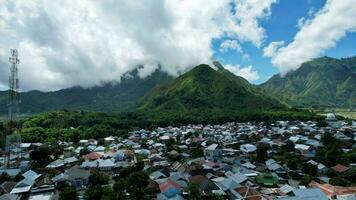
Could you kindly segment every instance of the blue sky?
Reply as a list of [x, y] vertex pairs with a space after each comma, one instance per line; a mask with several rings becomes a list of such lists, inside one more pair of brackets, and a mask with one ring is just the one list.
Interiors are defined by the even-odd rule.
[[[269, 44], [270, 42], [283, 40], [287, 43], [292, 42], [294, 37], [299, 31], [298, 24], [298, 20], [303, 17], [312, 19], [311, 13], [315, 13], [321, 9], [325, 5], [326, 1], [324, 0], [280, 0], [277, 4], [273, 4], [271, 8], [271, 14], [269, 18], [261, 21], [261, 26], [266, 30], [266, 36], [262, 46]], [[228, 51], [224, 52], [219, 51], [220, 44], [225, 40], [230, 38], [222, 38], [213, 41], [212, 45], [214, 50], [214, 59], [219, 60], [222, 64], [239, 65], [242, 67], [247, 66], [251, 66], [259, 73], [259, 79], [250, 81], [251, 82], [257, 84], [263, 83], [273, 75], [279, 73], [279, 70], [271, 63], [271, 59], [263, 56], [263, 48], [259, 48], [249, 43], [240, 43], [244, 53], [249, 54], [249, 59], [243, 59], [243, 53], [236, 52], [234, 49], [229, 49]], [[320, 54], [320, 56], [327, 56], [339, 58], [355, 56], [356, 54], [356, 33], [347, 33], [346, 36], [337, 42], [336, 46], [331, 48]]]

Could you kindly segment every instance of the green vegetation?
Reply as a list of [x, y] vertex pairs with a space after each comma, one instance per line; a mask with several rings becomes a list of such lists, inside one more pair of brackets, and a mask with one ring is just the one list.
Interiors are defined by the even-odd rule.
[[356, 61], [356, 57], [344, 59], [336, 59], [327, 57], [323, 57], [305, 63], [297, 70], [289, 73], [283, 77], [279, 75], [275, 75], [265, 83], [259, 86], [269, 93], [282, 100], [292, 106], [311, 108], [321, 108], [325, 107], [332, 108], [356, 108], [356, 75], [355, 71]]
[[[29, 91], [21, 93], [21, 103], [20, 105], [22, 113], [32, 114], [60, 109], [80, 110], [107, 112], [112, 112], [133, 111], [140, 97], [141, 97], [158, 84], [161, 84], [174, 78], [158, 69], [149, 76], [142, 79], [139, 77], [137, 69], [122, 76], [120, 82], [107, 83], [101, 86], [97, 86], [90, 88], [75, 87], [52, 92]], [[8, 95], [7, 91], [0, 91], [0, 114], [6, 114], [8, 109]]]
[[227, 72], [223, 70], [215, 70], [207, 65], [199, 65], [190, 71], [164, 85], [158, 86], [151, 91], [141, 100], [139, 110], [150, 112], [167, 113], [176, 112], [185, 114], [187, 111], [192, 112], [207, 112], [211, 110], [215, 113], [230, 111], [256, 111], [281, 110], [285, 110], [285, 106], [281, 104], [276, 100], [266, 95], [243, 79], [232, 74], [227, 74]]
[[321, 110], [315, 109], [314, 112], [317, 113], [317, 114], [325, 117], [327, 114], [328, 113], [335, 113], [337, 116], [354, 120], [356, 120], [356, 110], [350, 109], [340, 109], [336, 108], [334, 109], [325, 109]]
[[[53, 144], [57, 141], [68, 141], [77, 142], [81, 139], [87, 139], [91, 138], [98, 139], [110, 136], [115, 136], [126, 137], [129, 131], [142, 129], [143, 128], [150, 129], [159, 126], [170, 126], [168, 125], [178, 126], [188, 124], [219, 124], [227, 122], [236, 121], [244, 122], [249, 121], [264, 121], [287, 120], [318, 120], [320, 117], [308, 111], [286, 111], [246, 112], [212, 112], [202, 113], [194, 112], [192, 113], [186, 112], [184, 116], [177, 116], [183, 113], [176, 112], [170, 116], [168, 113], [162, 113], [153, 118], [149, 113], [121, 113], [113, 114], [79, 111], [70, 111], [62, 110], [60, 111], [55, 111], [34, 115], [21, 121], [22, 126], [21, 133], [23, 142], [40, 142], [49, 144]], [[0, 123], [0, 132], [5, 132], [5, 127]], [[202, 154], [197, 151], [197, 155]]]
[[199, 200], [203, 199], [200, 197], [202, 196], [199, 190], [199, 185], [195, 183], [188, 183], [188, 185], [186, 189], [188, 193], [189, 199], [192, 200]]

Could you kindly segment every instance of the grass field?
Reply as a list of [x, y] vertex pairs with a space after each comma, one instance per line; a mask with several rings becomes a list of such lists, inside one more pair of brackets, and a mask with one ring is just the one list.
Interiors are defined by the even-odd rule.
[[343, 116], [343, 117], [351, 119], [356, 120], [356, 111], [352, 111], [347, 109], [336, 109], [332, 110], [317, 110], [316, 112], [320, 115], [325, 115], [325, 117], [327, 113], [334, 112], [336, 115]]
[[356, 111], [349, 111], [343, 110], [345, 111], [335, 111], [336, 113], [336, 115], [338, 115], [352, 119], [356, 120]]

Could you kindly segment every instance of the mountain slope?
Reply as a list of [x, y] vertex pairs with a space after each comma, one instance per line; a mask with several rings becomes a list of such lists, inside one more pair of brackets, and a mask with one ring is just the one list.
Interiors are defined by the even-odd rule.
[[[155, 86], [170, 80], [174, 78], [158, 69], [149, 76], [142, 79], [138, 76], [138, 73], [137, 69], [122, 77], [120, 83], [109, 83], [91, 88], [86, 89], [79, 87], [75, 87], [52, 92], [32, 91], [21, 93], [21, 102], [20, 107], [21, 113], [35, 113], [48, 111], [56, 109], [85, 110], [95, 111], [112, 112], [134, 110], [137, 102], [140, 98]], [[7, 113], [7, 106], [8, 102], [7, 97], [7, 92], [0, 92], [0, 113], [4, 114]]]
[[234, 75], [230, 72], [218, 66], [216, 71], [207, 65], [199, 65], [190, 71], [171, 81], [163, 85], [156, 87], [142, 98], [139, 109], [143, 111], [162, 113], [167, 112], [183, 113], [188, 112], [206, 112], [215, 111], [219, 112], [240, 111], [267, 110], [284, 108], [284, 106], [277, 101], [265, 95], [242, 78]]
[[275, 75], [265, 83], [260, 86], [262, 88], [267, 92], [293, 106], [304, 107], [327, 107], [356, 108], [356, 57], [344, 59], [336, 59], [327, 57], [323, 57], [302, 64], [300, 68], [295, 71], [288, 73], [284, 78], [279, 75]]

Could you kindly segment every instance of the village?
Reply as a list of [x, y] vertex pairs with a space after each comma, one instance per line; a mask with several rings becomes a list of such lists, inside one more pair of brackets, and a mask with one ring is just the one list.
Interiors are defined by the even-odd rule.
[[[141, 130], [129, 132], [127, 138], [112, 136], [98, 140], [87, 138], [75, 143], [68, 141], [58, 141], [55, 150], [48, 151], [46, 144], [36, 143], [21, 143], [16, 152], [9, 156], [11, 167], [5, 169], [4, 164], [6, 159], [2, 158], [0, 200], [15, 200], [19, 199], [42, 200], [60, 199], [69, 188], [77, 195], [77, 199], [83, 199], [95, 182], [101, 187], [105, 185], [115, 188], [116, 180], [126, 178], [121, 171], [136, 168], [148, 175], [147, 186], [138, 189], [150, 199], [168, 200], [193, 199], [236, 199], [259, 200], [281, 199], [282, 200], [323, 199], [356, 200], [355, 174], [356, 168], [355, 158], [356, 138], [356, 122], [346, 123], [338, 120], [331, 112], [326, 118], [326, 126], [321, 126], [314, 121], [300, 122], [279, 121], [271, 124], [261, 123], [239, 123], [235, 122], [218, 125], [186, 125], [188, 126], [158, 128], [154, 130]], [[106, 177], [107, 181], [97, 181], [94, 177]], [[124, 195], [130, 196], [129, 191], [124, 191]], [[335, 140], [339, 146], [335, 147]]]

